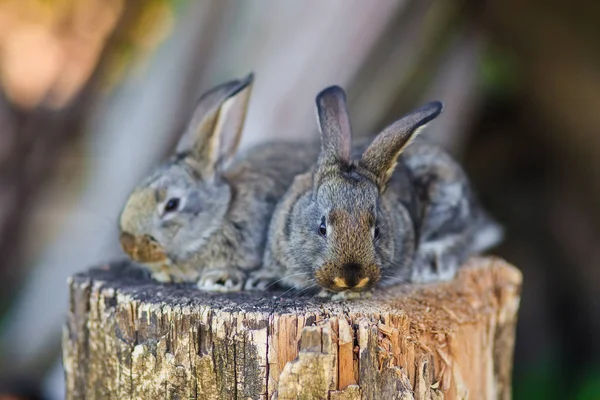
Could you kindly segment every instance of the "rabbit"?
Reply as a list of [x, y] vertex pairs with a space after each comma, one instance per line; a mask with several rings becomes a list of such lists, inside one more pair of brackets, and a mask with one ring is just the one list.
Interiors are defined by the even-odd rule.
[[345, 91], [336, 85], [319, 92], [316, 100], [318, 120], [321, 133], [321, 151], [316, 165], [306, 173], [297, 176], [275, 211], [271, 222], [263, 266], [251, 279], [261, 280], [263, 287], [268, 280], [277, 281], [283, 286], [300, 289], [319, 288], [333, 296], [370, 293], [375, 286], [384, 287], [405, 282], [421, 283], [451, 279], [463, 261], [471, 254], [486, 251], [502, 239], [502, 228], [481, 208], [462, 168], [440, 148], [417, 137], [424, 127], [442, 112], [442, 102], [430, 102], [388, 126], [369, 143], [361, 143], [351, 147], [351, 128], [346, 109]]
[[187, 129], [180, 140], [175, 155], [159, 166], [131, 192], [121, 212], [119, 219], [120, 243], [125, 253], [134, 261], [149, 269], [153, 278], [160, 282], [195, 282], [200, 290], [224, 292], [241, 290], [247, 272], [261, 265], [270, 217], [276, 205], [296, 175], [307, 170], [316, 160], [319, 149], [318, 143], [300, 142], [277, 142], [256, 146], [234, 158], [240, 139], [254, 76], [250, 74], [245, 79], [226, 82], [210, 90], [199, 99]]

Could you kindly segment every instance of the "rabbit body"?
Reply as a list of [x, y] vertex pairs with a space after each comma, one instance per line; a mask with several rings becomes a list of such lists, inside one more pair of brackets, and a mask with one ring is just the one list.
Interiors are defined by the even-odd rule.
[[298, 176], [278, 205], [271, 222], [263, 269], [257, 273], [262, 280], [278, 280], [285, 286], [298, 288], [321, 287], [331, 292], [361, 292], [372, 288], [377, 284], [385, 286], [403, 282], [426, 282], [452, 278], [460, 265], [470, 254], [486, 250], [500, 240], [503, 231], [481, 208], [461, 167], [439, 147], [420, 139], [411, 144], [418, 130], [441, 113], [441, 103], [430, 103], [389, 126], [369, 144], [350, 145], [350, 124], [345, 109], [345, 95], [342, 89], [332, 86], [317, 96], [317, 107], [322, 136], [322, 148], [318, 162], [310, 171]]
[[462, 167], [446, 152], [437, 146], [418, 139], [400, 156], [411, 177], [411, 186], [415, 192], [417, 205], [413, 216], [414, 220], [420, 222], [416, 226], [418, 241], [417, 246], [418, 250], [412, 267], [411, 280], [417, 282], [425, 282], [451, 279], [459, 267], [469, 256], [486, 251], [499, 243], [503, 236], [503, 229], [482, 207]]
[[177, 154], [154, 170], [130, 195], [122, 211], [119, 224], [121, 245], [130, 258], [148, 268], [155, 279], [163, 282], [174, 281], [197, 282], [199, 288], [210, 291], [235, 291], [241, 289], [247, 271], [258, 268], [261, 264], [270, 218], [277, 202], [284, 194], [296, 175], [308, 169], [316, 160], [318, 145], [309, 143], [279, 142], [256, 146], [233, 158], [243, 123], [252, 78], [242, 81], [228, 82], [208, 92], [200, 101], [187, 133], [181, 140]]

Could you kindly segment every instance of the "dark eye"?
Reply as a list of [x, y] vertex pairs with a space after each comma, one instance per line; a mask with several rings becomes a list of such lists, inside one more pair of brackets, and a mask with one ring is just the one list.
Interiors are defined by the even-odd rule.
[[319, 234], [324, 237], [328, 236], [327, 235], [327, 227], [325, 217], [322, 217], [321, 222], [319, 228]]
[[169, 199], [164, 208], [165, 213], [172, 212], [178, 209], [180, 201], [178, 198], [173, 198]]
[[376, 225], [374, 229], [374, 239], [377, 240], [379, 239], [380, 235], [380, 229], [378, 225]]

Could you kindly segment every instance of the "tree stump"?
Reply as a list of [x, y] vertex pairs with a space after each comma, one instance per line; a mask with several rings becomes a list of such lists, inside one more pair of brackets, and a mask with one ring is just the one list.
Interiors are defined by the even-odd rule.
[[517, 269], [497, 258], [472, 258], [460, 271], [454, 281], [424, 285], [403, 285], [374, 295], [372, 299], [337, 302], [292, 292], [221, 294], [200, 293], [192, 285], [155, 283], [126, 262], [112, 264], [73, 276], [70, 280], [70, 307], [63, 338], [63, 355], [68, 399], [333, 399], [509, 399], [511, 395], [511, 373], [516, 321], [522, 277]]

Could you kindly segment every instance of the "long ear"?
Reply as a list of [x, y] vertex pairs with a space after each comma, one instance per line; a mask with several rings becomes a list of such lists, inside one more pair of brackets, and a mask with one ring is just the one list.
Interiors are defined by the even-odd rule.
[[441, 102], [434, 101], [427, 104], [403, 117], [386, 128], [377, 136], [363, 154], [359, 164], [375, 175], [379, 188], [383, 191], [387, 183], [394, 171], [398, 158], [402, 152], [411, 142], [421, 132], [425, 125], [434, 119], [442, 112], [443, 106]]
[[212, 175], [224, 165], [234, 155], [239, 144], [249, 101], [253, 80], [253, 73], [243, 79], [227, 82], [208, 91], [199, 99], [188, 126], [177, 147], [177, 152], [189, 152], [194, 166], [203, 176]]
[[347, 165], [350, 161], [351, 137], [351, 130], [350, 123], [346, 107], [346, 96], [344, 90], [337, 86], [332, 86], [323, 90], [317, 95], [316, 100], [318, 122], [321, 133], [322, 140], [321, 153], [319, 157], [319, 165], [328, 165], [342, 163]]

